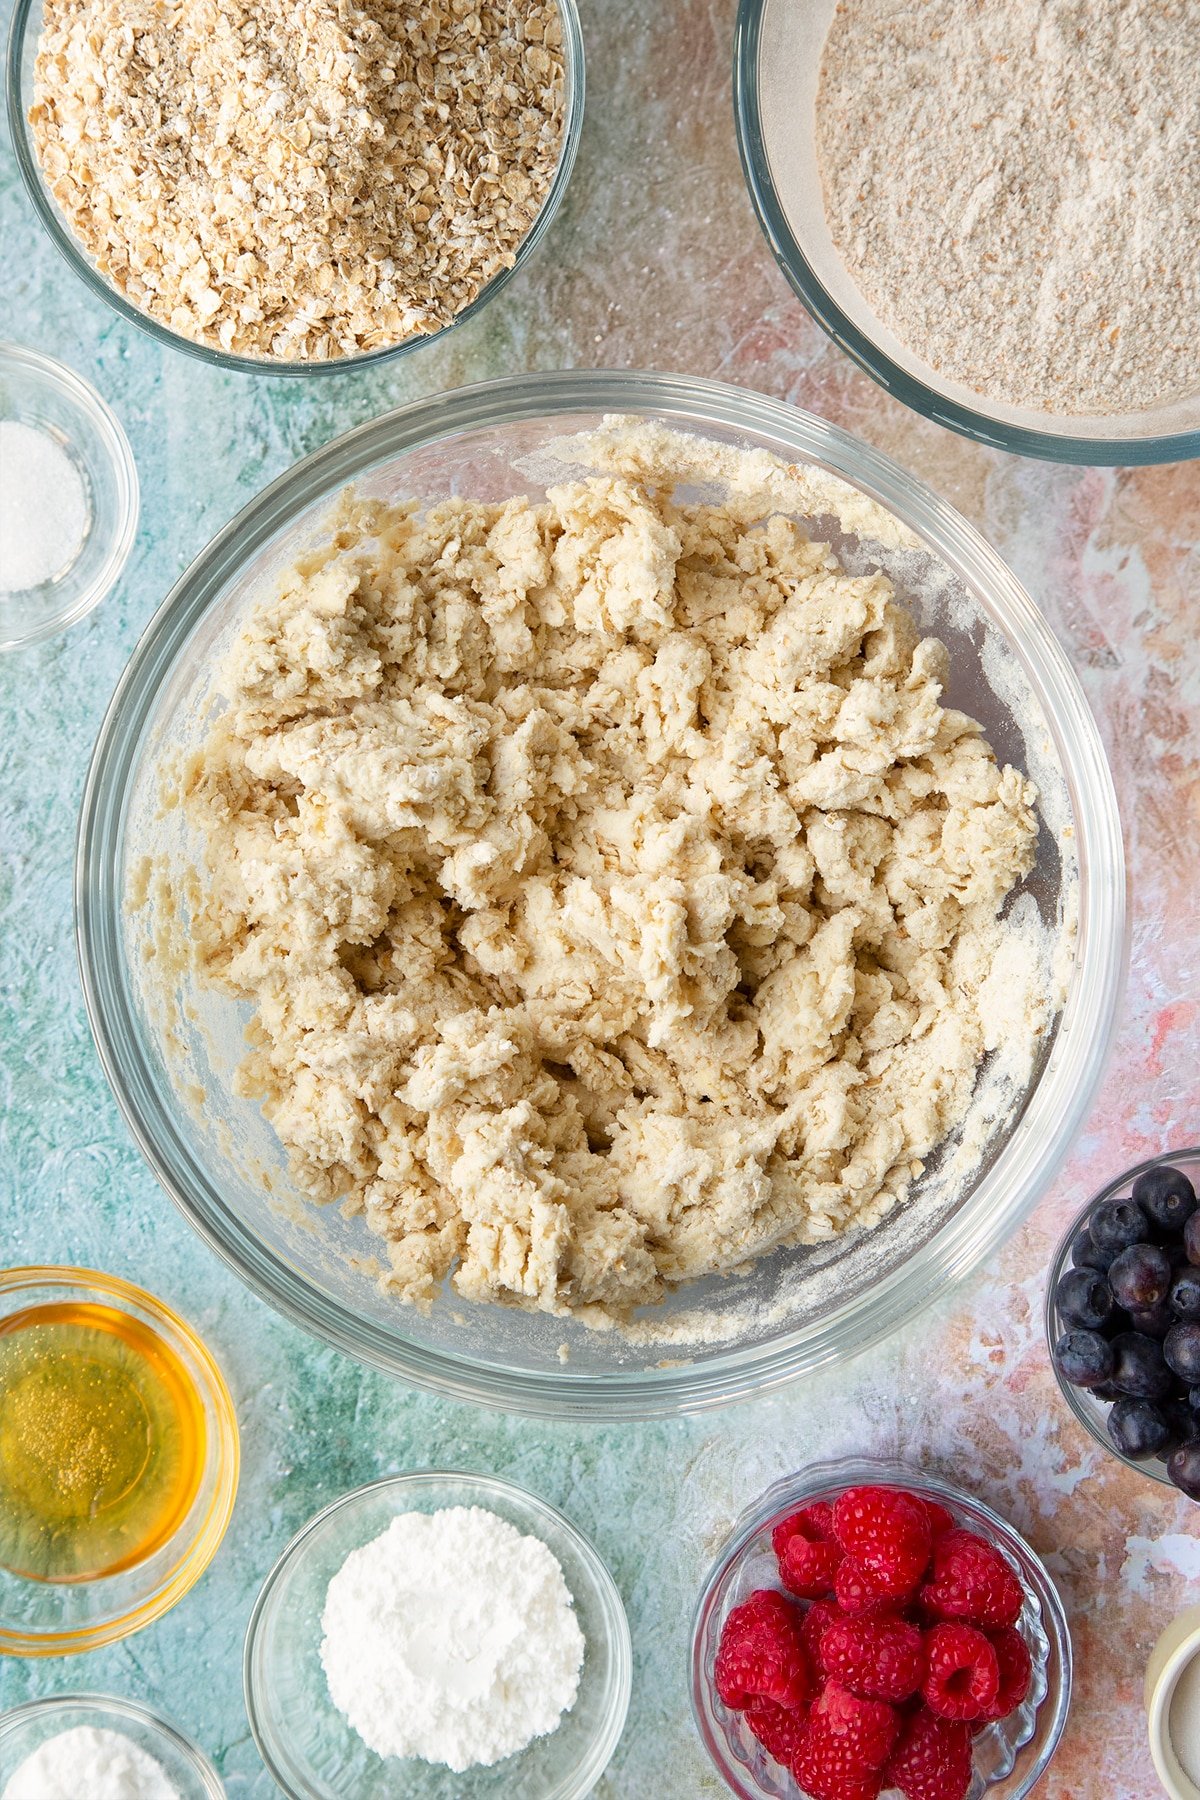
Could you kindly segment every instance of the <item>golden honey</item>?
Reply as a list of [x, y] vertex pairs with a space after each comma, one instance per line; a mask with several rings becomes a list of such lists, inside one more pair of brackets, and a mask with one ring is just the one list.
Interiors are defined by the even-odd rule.
[[151, 1325], [115, 1307], [87, 1300], [36, 1305], [0, 1319], [0, 1566], [40, 1581], [74, 1582], [116, 1573], [148, 1558], [172, 1537], [195, 1501], [205, 1460], [206, 1428], [202, 1396], [181, 1357]]

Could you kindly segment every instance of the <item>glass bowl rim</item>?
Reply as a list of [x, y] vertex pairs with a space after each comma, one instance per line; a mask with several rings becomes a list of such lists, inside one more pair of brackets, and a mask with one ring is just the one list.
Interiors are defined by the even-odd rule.
[[1055, 1295], [1059, 1280], [1066, 1271], [1072, 1242], [1094, 1207], [1106, 1200], [1117, 1197], [1119, 1190], [1129, 1187], [1138, 1176], [1154, 1167], [1171, 1165], [1177, 1160], [1200, 1161], [1200, 1146], [1190, 1147], [1177, 1147], [1139, 1162], [1105, 1184], [1080, 1207], [1059, 1242], [1050, 1262], [1043, 1302], [1043, 1316], [1048, 1358], [1059, 1389], [1071, 1412], [1092, 1440], [1111, 1457], [1138, 1474], [1178, 1493], [1168, 1475], [1164, 1464], [1151, 1457], [1140, 1461], [1120, 1451], [1089, 1416], [1078, 1390], [1066, 1381], [1059, 1370], [1053, 1355], [1054, 1345], [1065, 1326], [1059, 1315]]
[[[183, 1342], [200, 1371], [199, 1388], [207, 1421], [205, 1471], [211, 1470], [215, 1489], [200, 1519], [189, 1528], [182, 1551], [159, 1585], [140, 1601], [93, 1624], [46, 1631], [16, 1629], [0, 1622], [0, 1654], [32, 1658], [77, 1654], [118, 1642], [157, 1620], [178, 1603], [203, 1575], [220, 1547], [231, 1518], [239, 1483], [240, 1439], [236, 1409], [222, 1370], [210, 1349], [193, 1327], [157, 1296], [124, 1278], [84, 1267], [29, 1264], [0, 1270], [0, 1296], [27, 1290], [89, 1290], [122, 1308], [137, 1307]], [[122, 1574], [134, 1578], [142, 1565], [136, 1563]], [[121, 1575], [78, 1585], [83, 1589]]]
[[30, 1720], [59, 1712], [94, 1712], [132, 1719], [168, 1742], [189, 1764], [209, 1795], [209, 1800], [226, 1800], [225, 1787], [206, 1752], [163, 1713], [135, 1699], [85, 1688], [81, 1694], [43, 1694], [37, 1699], [28, 1699], [0, 1714], [0, 1740]]
[[[285, 1571], [306, 1553], [314, 1535], [332, 1517], [380, 1493], [435, 1488], [441, 1482], [465, 1483], [479, 1494], [470, 1504], [486, 1505], [489, 1496], [497, 1497], [534, 1521], [549, 1520], [565, 1534], [587, 1570], [604, 1617], [605, 1642], [611, 1661], [609, 1700], [586, 1762], [576, 1767], [576, 1783], [563, 1800], [584, 1800], [609, 1764], [624, 1729], [632, 1692], [632, 1640], [625, 1605], [610, 1569], [590, 1539], [564, 1512], [532, 1491], [509, 1479], [475, 1471], [442, 1468], [410, 1471], [379, 1477], [340, 1495], [320, 1509], [295, 1532], [271, 1566], [256, 1595], [245, 1634], [243, 1654], [243, 1687], [246, 1713], [255, 1745], [272, 1779], [294, 1800], [308, 1800], [288, 1787], [274, 1754], [271, 1709], [263, 1705], [256, 1654], [263, 1623]], [[537, 1536], [536, 1522], [521, 1528]]]
[[474, 317], [526, 264], [561, 208], [577, 156], [583, 125], [586, 84], [584, 39], [576, 0], [555, 0], [562, 24], [566, 92], [560, 153], [548, 191], [528, 231], [518, 244], [511, 264], [496, 271], [471, 302], [436, 331], [426, 334], [414, 333], [399, 341], [350, 356], [303, 361], [227, 352], [178, 333], [131, 302], [100, 273], [69, 227], [45, 187], [23, 104], [22, 60], [26, 37], [44, 0], [15, 0], [8, 33], [6, 99], [10, 136], [25, 192], [45, 233], [75, 274], [120, 316], [153, 340], [221, 369], [241, 373], [299, 378], [358, 370], [444, 340], [447, 334]]
[[[1052, 1760], [1065, 1729], [1073, 1693], [1073, 1652], [1069, 1624], [1061, 1596], [1042, 1559], [1019, 1530], [985, 1500], [933, 1473], [893, 1457], [852, 1456], [824, 1458], [775, 1480], [740, 1513], [715, 1554], [701, 1584], [693, 1616], [689, 1653], [689, 1695], [695, 1727], [713, 1766], [728, 1783], [729, 1777], [712, 1744], [703, 1706], [710, 1688], [704, 1665], [703, 1633], [716, 1591], [772, 1516], [799, 1503], [808, 1503], [827, 1488], [873, 1483], [899, 1486], [965, 1507], [979, 1515], [1001, 1545], [1031, 1564], [1044, 1632], [1050, 1644], [1047, 1692], [1037, 1711], [1052, 1705], [1047, 1738], [1023, 1779], [1022, 1794], [1030, 1794]], [[1058, 1682], [1051, 1685], [1049, 1673], [1057, 1658]], [[743, 1800], [757, 1800], [748, 1790], [742, 1790]]]
[[[164, 1188], [209, 1245], [262, 1297], [293, 1321], [356, 1358], [424, 1388], [529, 1416], [648, 1417], [696, 1411], [776, 1388], [841, 1355], [852, 1327], [856, 1352], [880, 1340], [953, 1282], [965, 1278], [1034, 1206], [1065, 1157], [1104, 1066], [1127, 953], [1124, 857], [1115, 790], [1095, 721], [1065, 653], [1025, 589], [983, 537], [947, 503], [879, 451], [811, 414], [751, 391], [683, 376], [587, 370], [520, 375], [431, 396], [359, 425], [292, 466], [245, 506], [180, 577], [147, 626], [115, 690], [99, 731], [82, 798], [75, 864], [76, 939], [84, 998], [100, 1059], [131, 1132]], [[124, 794], [159, 687], [207, 606], [247, 561], [306, 507], [385, 461], [453, 437], [530, 420], [609, 412], [660, 416], [681, 430], [763, 436], [833, 473], [910, 524], [977, 596], [1024, 665], [1071, 789], [1081, 906], [1073, 983], [1051, 1060], [998, 1158], [971, 1197], [919, 1250], [851, 1301], [749, 1348], [733, 1346], [695, 1362], [595, 1373], [523, 1370], [519, 1381], [483, 1353], [428, 1348], [403, 1336], [403, 1308], [394, 1327], [365, 1320], [297, 1274], [231, 1213], [161, 1103], [121, 981], [119, 864]]]
[[200, 1746], [162, 1713], [140, 1702], [91, 1690], [37, 1697], [0, 1713], [0, 1740], [30, 1720], [62, 1711], [77, 1710], [133, 1720], [163, 1738], [187, 1762], [205, 1787], [210, 1800], [226, 1800], [226, 1790], [210, 1758]]
[[825, 334], [886, 392], [917, 413], [968, 438], [1008, 453], [1081, 466], [1142, 466], [1200, 458], [1200, 429], [1146, 437], [1088, 438], [1006, 423], [989, 414], [982, 399], [974, 408], [949, 398], [895, 362], [838, 305], [813, 267], [792, 230], [774, 184], [765, 145], [759, 100], [758, 55], [763, 19], [770, 0], [739, 0], [733, 46], [733, 100], [738, 147], [744, 178], [761, 231], [790, 287]]
[[56, 390], [89, 421], [102, 442], [116, 487], [117, 518], [112, 544], [95, 576], [68, 607], [55, 611], [37, 625], [0, 645], [4, 652], [24, 648], [69, 628], [91, 612], [113, 589], [124, 570], [135, 541], [140, 511], [140, 485], [135, 458], [121, 422], [97, 390], [71, 367], [31, 347], [6, 339], [0, 341], [0, 371], [6, 362]]

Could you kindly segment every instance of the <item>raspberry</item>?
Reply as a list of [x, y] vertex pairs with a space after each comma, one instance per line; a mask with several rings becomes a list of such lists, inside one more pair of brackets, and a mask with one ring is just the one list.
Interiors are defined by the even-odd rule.
[[999, 1692], [1000, 1674], [997, 1653], [983, 1633], [969, 1625], [951, 1622], [937, 1625], [925, 1634], [924, 1646], [928, 1661], [928, 1671], [922, 1690], [926, 1703], [933, 1712], [950, 1719], [970, 1721], [988, 1716]]
[[755, 1698], [766, 1698], [783, 1707], [795, 1709], [805, 1704], [811, 1685], [809, 1665], [801, 1638], [799, 1613], [784, 1596], [771, 1590], [757, 1590], [748, 1600], [732, 1610], [723, 1628], [715, 1662], [715, 1684], [720, 1697], [727, 1706], [738, 1710]]
[[799, 1535], [813, 1543], [832, 1539], [832, 1506], [826, 1502], [818, 1502], [784, 1517], [772, 1529], [772, 1545], [777, 1557], [781, 1559], [787, 1543], [792, 1536]]
[[935, 1542], [948, 1532], [956, 1528], [954, 1519], [949, 1510], [937, 1502], [925, 1499], [923, 1503], [930, 1524], [932, 1537]]
[[919, 1583], [929, 1563], [932, 1538], [930, 1521], [922, 1501], [902, 1490], [876, 1486], [847, 1489], [834, 1504], [834, 1529], [836, 1537], [864, 1574], [871, 1578], [878, 1593], [900, 1598], [909, 1596]]
[[803, 1728], [792, 1764], [793, 1775], [812, 1800], [875, 1800], [880, 1791], [882, 1766], [896, 1737], [899, 1721], [891, 1708], [879, 1702], [857, 1698], [832, 1680], [814, 1705]]
[[1020, 1581], [999, 1551], [974, 1534], [957, 1528], [935, 1542], [933, 1556], [933, 1578], [921, 1588], [920, 1603], [936, 1619], [960, 1619], [982, 1628], [994, 1629], [1015, 1624], [1022, 1608], [1023, 1594]]
[[972, 1779], [972, 1758], [969, 1728], [963, 1723], [941, 1718], [922, 1708], [905, 1721], [900, 1737], [884, 1772], [884, 1783], [900, 1790], [907, 1800], [964, 1800]]
[[832, 1508], [826, 1503], [818, 1503], [784, 1519], [772, 1531], [772, 1541], [776, 1551], [782, 1581], [789, 1591], [803, 1598], [819, 1598], [832, 1592], [837, 1569], [845, 1552], [832, 1536]]
[[868, 1576], [851, 1557], [846, 1556], [838, 1567], [834, 1583], [834, 1591], [837, 1603], [844, 1613], [857, 1616], [865, 1614], [876, 1615], [894, 1610], [894, 1598], [879, 1590], [873, 1578]]
[[804, 1712], [784, 1708], [767, 1699], [757, 1698], [748, 1703], [744, 1711], [744, 1717], [755, 1737], [777, 1762], [789, 1768], [798, 1748], [804, 1723]]
[[988, 1633], [989, 1639], [996, 1654], [999, 1673], [999, 1685], [996, 1699], [984, 1717], [997, 1720], [1005, 1718], [1024, 1701], [1031, 1685], [1032, 1667], [1030, 1652], [1022, 1636], [1011, 1626]]
[[807, 1610], [800, 1628], [800, 1635], [813, 1668], [820, 1667], [820, 1645], [825, 1631], [832, 1622], [842, 1618], [843, 1614], [834, 1602], [822, 1599], [814, 1602]]
[[919, 1690], [926, 1674], [926, 1660], [919, 1628], [895, 1617], [868, 1617], [833, 1619], [821, 1634], [818, 1655], [821, 1669], [856, 1695], [896, 1703], [903, 1702]]
[[899, 1721], [894, 1709], [881, 1701], [857, 1697], [836, 1680], [830, 1680], [814, 1703], [809, 1722], [841, 1742], [845, 1749], [849, 1764], [864, 1772], [882, 1768], [896, 1739]]

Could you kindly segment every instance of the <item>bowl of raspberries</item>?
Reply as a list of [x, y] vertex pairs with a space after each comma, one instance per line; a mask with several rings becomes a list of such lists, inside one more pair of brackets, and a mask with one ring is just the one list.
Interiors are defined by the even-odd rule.
[[1131, 1467], [1200, 1501], [1200, 1154], [1200, 1150], [1184, 1150], [1140, 1164], [1109, 1183], [1075, 1217], [1052, 1263], [1046, 1298], [1046, 1323], [1052, 1363], [1063, 1393], [1075, 1415], [1099, 1443]]
[[704, 1583], [692, 1638], [692, 1701], [700, 1736], [731, 1791], [745, 1800], [946, 1800], [1021, 1800], [1043, 1773], [1061, 1737], [1070, 1700], [1071, 1644], [1061, 1601], [1044, 1567], [1016, 1531], [985, 1504], [933, 1477], [895, 1463], [853, 1460], [819, 1465], [775, 1484], [739, 1522]]

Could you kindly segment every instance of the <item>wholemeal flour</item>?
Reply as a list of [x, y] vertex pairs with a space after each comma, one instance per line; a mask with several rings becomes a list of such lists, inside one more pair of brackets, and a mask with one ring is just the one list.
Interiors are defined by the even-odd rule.
[[850, 274], [884, 325], [942, 375], [1009, 404], [1078, 415], [1124, 412], [1171, 401], [1200, 388], [1200, 260], [1195, 251], [1200, 213], [1200, 7], [1195, 0], [922, 0], [841, 0], [824, 44], [816, 108], [817, 149], [830, 232]]

